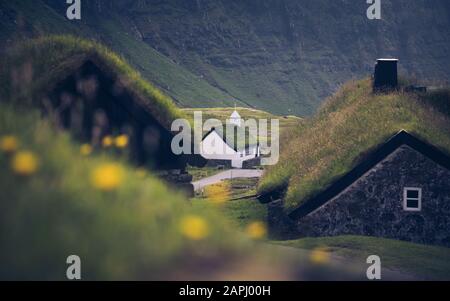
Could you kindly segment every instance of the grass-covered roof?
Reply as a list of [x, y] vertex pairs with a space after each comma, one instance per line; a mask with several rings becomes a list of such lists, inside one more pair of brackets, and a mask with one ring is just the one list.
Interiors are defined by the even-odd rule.
[[347, 84], [326, 102], [317, 115], [287, 135], [282, 140], [280, 163], [269, 168], [259, 186], [259, 193], [264, 194], [276, 191], [285, 190], [285, 203], [288, 210], [293, 209], [325, 189], [340, 177], [352, 170], [365, 156], [400, 130], [404, 130], [437, 147], [446, 153], [450, 154], [450, 91], [441, 89], [421, 94], [398, 92], [386, 94], [372, 94], [371, 80], [367, 79], [360, 81], [353, 81]]
[[[178, 109], [170, 97], [165, 95], [153, 85], [142, 78], [140, 74], [119, 56], [105, 47], [95, 42], [71, 36], [50, 36], [26, 41], [8, 50], [1, 60], [0, 79], [0, 91], [2, 100], [23, 101], [39, 101], [58, 83], [63, 80], [88, 60], [92, 61], [106, 73], [117, 80], [132, 94], [134, 99], [164, 126], [169, 129], [172, 120], [183, 116], [182, 112]], [[13, 88], [18, 85], [15, 81], [27, 82], [18, 89]]]

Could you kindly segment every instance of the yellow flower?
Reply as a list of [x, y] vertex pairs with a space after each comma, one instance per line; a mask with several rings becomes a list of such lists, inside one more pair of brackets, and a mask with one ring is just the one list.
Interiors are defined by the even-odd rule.
[[119, 187], [122, 183], [124, 175], [124, 171], [120, 165], [112, 163], [107, 163], [109, 164], [104, 164], [100, 166], [93, 170], [91, 174], [91, 182], [94, 187], [100, 190], [105, 191], [111, 191]]
[[126, 148], [128, 146], [129, 140], [128, 136], [123, 134], [124, 135], [120, 135], [115, 138], [115, 146], [119, 148]]
[[229, 200], [230, 196], [230, 185], [226, 182], [222, 182], [222, 183], [210, 185], [206, 187], [205, 187], [204, 191], [205, 195], [208, 199], [210, 201], [217, 204], [222, 204], [228, 200]]
[[84, 144], [80, 147], [80, 151], [81, 155], [86, 156], [90, 155], [92, 152], [92, 146], [89, 144]]
[[18, 141], [16, 137], [8, 135], [9, 136], [5, 136], [1, 137], [0, 142], [0, 148], [3, 152], [7, 153], [11, 153], [15, 152], [18, 148]]
[[204, 219], [198, 216], [191, 215], [191, 216], [184, 217], [181, 221], [180, 226], [181, 233], [188, 238], [192, 240], [201, 240], [205, 238], [209, 235], [209, 231], [207, 223]]
[[246, 228], [246, 233], [250, 238], [255, 239], [261, 239], [265, 237], [267, 233], [266, 225], [264, 223], [260, 222], [251, 222]]
[[105, 136], [102, 140], [102, 143], [103, 147], [109, 147], [113, 145], [113, 139], [112, 137], [108, 135], [109, 136]]
[[317, 248], [313, 250], [312, 251], [310, 255], [310, 261], [315, 264], [320, 265], [322, 265], [328, 263], [330, 259], [329, 253], [325, 250], [322, 248]]
[[11, 166], [12, 170], [17, 174], [23, 176], [29, 176], [33, 174], [37, 171], [38, 167], [38, 160], [37, 158], [32, 152], [28, 151], [21, 151], [16, 154], [12, 159]]

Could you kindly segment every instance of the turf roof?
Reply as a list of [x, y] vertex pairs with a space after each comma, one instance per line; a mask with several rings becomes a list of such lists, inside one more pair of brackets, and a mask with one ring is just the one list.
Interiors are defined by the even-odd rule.
[[[165, 95], [153, 85], [142, 78], [140, 74], [119, 56], [105, 47], [95, 42], [71, 36], [50, 36], [27, 41], [8, 50], [1, 60], [0, 81], [0, 89], [2, 100], [22, 101], [39, 100], [59, 82], [75, 71], [88, 60], [93, 61], [105, 73], [120, 80], [120, 82], [140, 105], [156, 118], [164, 126], [170, 129], [170, 124], [174, 119], [185, 117], [183, 113], [178, 109], [170, 97]], [[14, 89], [17, 81], [24, 83], [19, 89]]]
[[281, 157], [278, 165], [270, 167], [261, 181], [258, 192], [265, 195], [275, 191], [285, 190], [286, 209], [290, 211], [309, 199], [323, 191], [339, 178], [354, 168], [365, 156], [399, 131], [404, 130], [438, 148], [446, 154], [450, 154], [450, 90], [431, 91], [424, 94], [417, 94], [398, 92], [387, 94], [372, 94], [371, 80], [367, 79], [360, 81], [353, 81], [347, 84], [337, 93], [327, 101], [317, 115], [305, 123], [282, 140]]

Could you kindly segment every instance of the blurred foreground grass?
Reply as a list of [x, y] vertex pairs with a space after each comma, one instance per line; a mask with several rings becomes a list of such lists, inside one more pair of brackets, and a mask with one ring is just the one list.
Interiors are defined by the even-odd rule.
[[247, 241], [235, 232], [217, 212], [190, 206], [183, 196], [168, 190], [159, 180], [105, 154], [86, 152], [86, 146], [81, 147], [71, 141], [69, 134], [55, 131], [48, 122], [41, 119], [36, 111], [0, 103], [0, 136], [2, 140], [0, 158], [0, 279], [65, 279], [67, 256], [74, 254], [81, 257], [83, 279], [160, 279], [177, 278], [177, 272], [195, 264], [195, 273], [205, 272], [212, 266], [219, 267], [249, 247]]
[[[66, 260], [69, 255], [78, 255], [81, 259], [82, 280], [312, 280], [360, 279], [358, 274], [363, 270], [353, 263], [337, 261], [320, 250], [309, 251], [251, 242], [249, 238], [263, 241], [267, 234], [264, 208], [255, 200], [232, 201], [213, 206], [203, 199], [190, 203], [181, 195], [169, 190], [157, 179], [140, 169], [136, 169], [115, 157], [73, 142], [69, 133], [57, 131], [33, 109], [0, 103], [0, 280], [66, 280]], [[245, 231], [236, 230], [240, 227]]]

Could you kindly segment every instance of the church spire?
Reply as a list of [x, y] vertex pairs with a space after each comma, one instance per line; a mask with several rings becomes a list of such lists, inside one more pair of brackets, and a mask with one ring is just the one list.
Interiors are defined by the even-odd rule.
[[237, 107], [235, 102], [235, 108], [229, 119], [231, 124], [238, 125], [236, 126], [241, 126], [241, 117], [237, 111]]

